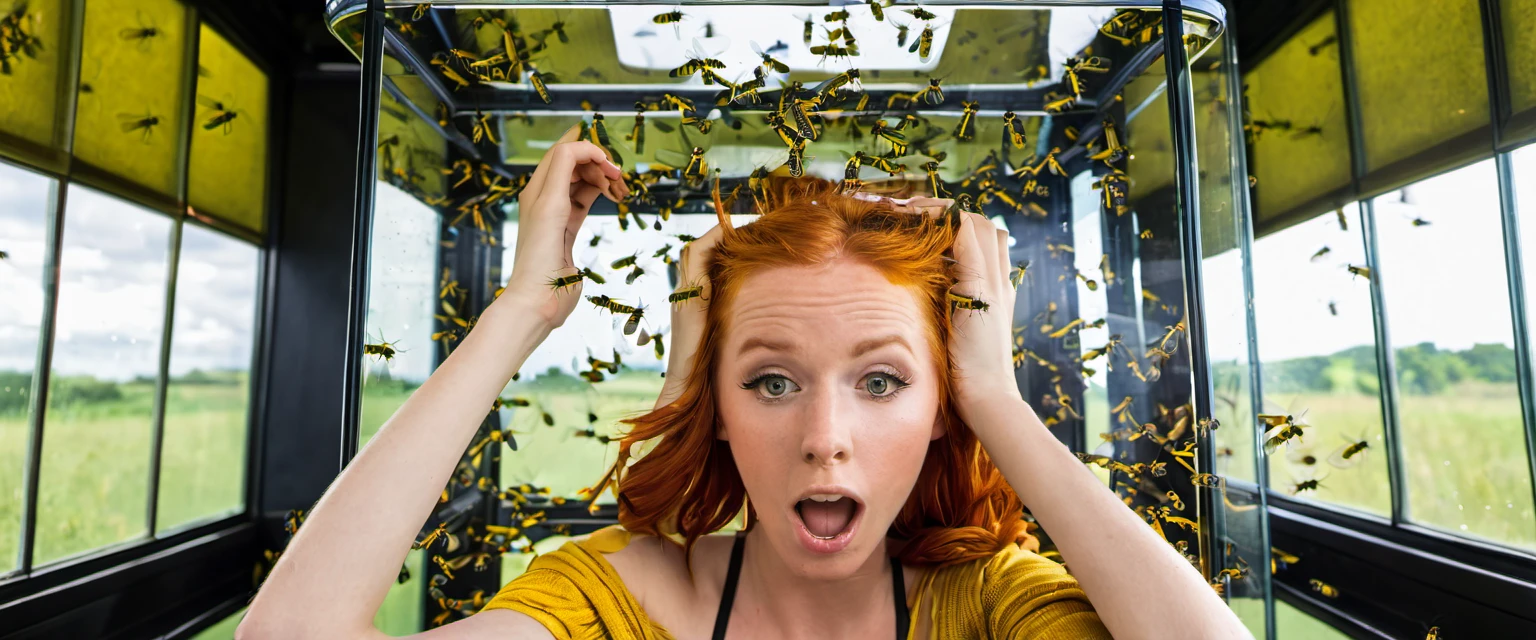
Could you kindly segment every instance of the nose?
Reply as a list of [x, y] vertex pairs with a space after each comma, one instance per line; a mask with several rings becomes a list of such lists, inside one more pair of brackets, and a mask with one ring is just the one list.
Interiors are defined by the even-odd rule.
[[851, 404], [831, 385], [818, 385], [810, 401], [802, 404], [805, 410], [801, 423], [804, 427], [802, 435], [802, 458], [804, 462], [825, 467], [847, 462], [851, 458], [852, 448], [851, 427], [857, 417], [847, 414]]

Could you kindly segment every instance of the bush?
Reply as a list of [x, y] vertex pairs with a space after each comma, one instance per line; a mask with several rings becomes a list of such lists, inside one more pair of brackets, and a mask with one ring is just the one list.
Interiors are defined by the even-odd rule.
[[78, 377], [60, 377], [52, 379], [48, 401], [51, 406], [63, 406], [109, 402], [121, 400], [124, 395], [116, 382], [99, 380], [93, 377], [80, 376]]
[[0, 414], [25, 414], [30, 404], [30, 389], [32, 382], [32, 376], [31, 372], [0, 371]]

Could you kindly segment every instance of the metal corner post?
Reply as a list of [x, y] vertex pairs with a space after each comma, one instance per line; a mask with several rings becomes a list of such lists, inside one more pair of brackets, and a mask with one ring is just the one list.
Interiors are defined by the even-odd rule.
[[[1189, 345], [1193, 403], [1197, 426], [1212, 418], [1213, 393], [1206, 336], [1201, 235], [1199, 215], [1198, 160], [1195, 145], [1193, 91], [1183, 39], [1183, 8], [1180, 0], [1165, 0], [1163, 5], [1164, 52], [1168, 85], [1167, 98], [1175, 158], [1175, 177], [1184, 281], [1187, 325], [1186, 334]], [[1198, 513], [1210, 518], [1209, 523], [1203, 520], [1200, 532], [1200, 555], [1203, 573], [1209, 581], [1218, 570], [1215, 560], [1223, 534], [1214, 489], [1202, 486], [1198, 494]], [[1209, 429], [1197, 428], [1197, 469], [1210, 474], [1215, 468]]]
[[[1373, 199], [1360, 200], [1362, 237], [1367, 264], [1371, 268], [1370, 290], [1381, 408], [1391, 494], [1391, 517], [1393, 524], [1400, 524], [1407, 519], [1406, 488], [1398, 426], [1397, 406], [1398, 390], [1394, 353], [1390, 341], [1383, 288], [1383, 276], [1378, 248]], [[1340, 61], [1351, 152], [1352, 189], [1358, 195], [1361, 182], [1368, 169], [1358, 88], [1356, 81], [1353, 41], [1349, 21], [1348, 0], [1336, 0], [1335, 18], [1339, 44]]]
[[[1256, 414], [1263, 406], [1262, 367], [1254, 300], [1256, 294], [1252, 267], [1254, 238], [1252, 206], [1247, 179], [1248, 173], [1246, 141], [1243, 129], [1244, 96], [1238, 47], [1233, 33], [1229, 30], [1223, 38], [1226, 62], [1229, 66], [1226, 75], [1228, 137], [1231, 141], [1230, 152], [1232, 165], [1231, 194], [1237, 218], [1238, 240], [1243, 259], [1243, 274], [1248, 358], [1250, 407]], [[1271, 549], [1272, 541], [1268, 518], [1268, 491], [1269, 483], [1267, 459], [1260, 446], [1263, 430], [1259, 422], [1254, 420], [1250, 437], [1255, 439], [1253, 450], [1254, 478], [1259, 487], [1256, 496], [1261, 513], [1260, 548]], [[1275, 619], [1273, 578], [1269, 563], [1260, 562], [1258, 568], [1263, 577], [1261, 590], [1265, 613], [1264, 632], [1267, 640], [1278, 638]], [[1236, 22], [1232, 6], [1226, 8], [1229, 23]]]
[[1514, 182], [1511, 149], [1504, 149], [1503, 127], [1511, 112], [1501, 17], [1500, 0], [1480, 0], [1485, 61], [1495, 162], [1499, 196], [1512, 334], [1515, 345], [1516, 371], [1523, 418], [1527, 459], [1531, 475], [1532, 495], [1536, 497], [1536, 385], [1533, 379], [1530, 331], [1527, 309], [1519, 212]]
[[362, 68], [358, 141], [347, 321], [347, 339], [343, 369], [343, 398], [340, 459], [338, 471], [348, 464], [358, 449], [361, 406], [363, 345], [366, 337], [371, 228], [376, 193], [375, 188], [376, 165], [375, 148], [378, 131], [378, 115], [381, 97], [383, 46], [385, 9], [383, 0], [368, 0], [365, 18], [365, 35]]

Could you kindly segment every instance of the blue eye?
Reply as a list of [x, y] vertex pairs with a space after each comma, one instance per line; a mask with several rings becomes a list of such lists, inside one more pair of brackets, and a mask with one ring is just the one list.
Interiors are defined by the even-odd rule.
[[898, 392], [910, 384], [906, 381], [893, 374], [884, 372], [871, 374], [865, 378], [864, 389], [873, 397], [877, 399], [888, 399], [895, 396]]
[[778, 400], [799, 389], [794, 383], [784, 376], [775, 374], [764, 374], [742, 384], [742, 388], [756, 390], [759, 396], [766, 400]]

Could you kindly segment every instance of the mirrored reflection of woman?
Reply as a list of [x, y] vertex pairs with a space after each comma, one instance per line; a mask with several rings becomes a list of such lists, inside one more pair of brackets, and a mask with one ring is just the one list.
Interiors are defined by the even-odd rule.
[[[827, 181], [776, 180], [762, 216], [743, 227], [718, 226], [685, 248], [681, 286], [704, 286], [702, 298], [672, 306], [672, 343], [665, 384], [653, 412], [631, 419], [620, 458], [605, 479], [618, 494], [620, 522], [539, 557], [474, 616], [419, 634], [425, 637], [530, 638], [1236, 638], [1250, 635], [1194, 568], [1150, 529], [1048, 432], [1016, 389], [1011, 360], [1011, 288], [1006, 235], [979, 214], [944, 215], [948, 200], [850, 197]], [[618, 169], [573, 130], [545, 155], [522, 194], [514, 269], [504, 293], [485, 311], [472, 333], [392, 417], [323, 496], [255, 598], [236, 635], [243, 639], [383, 637], [371, 623], [406, 554], [486, 412], [523, 361], [581, 300], [580, 284], [557, 292], [548, 281], [574, 272], [570, 244], [595, 198], [628, 196]], [[1020, 516], [1024, 503], [1051, 535], [1068, 567], [1043, 558]], [[988, 304], [985, 310], [952, 309], [949, 292]], [[740, 535], [716, 533], [745, 509], [748, 526]], [[650, 452], [629, 460], [630, 444], [660, 438]]]

